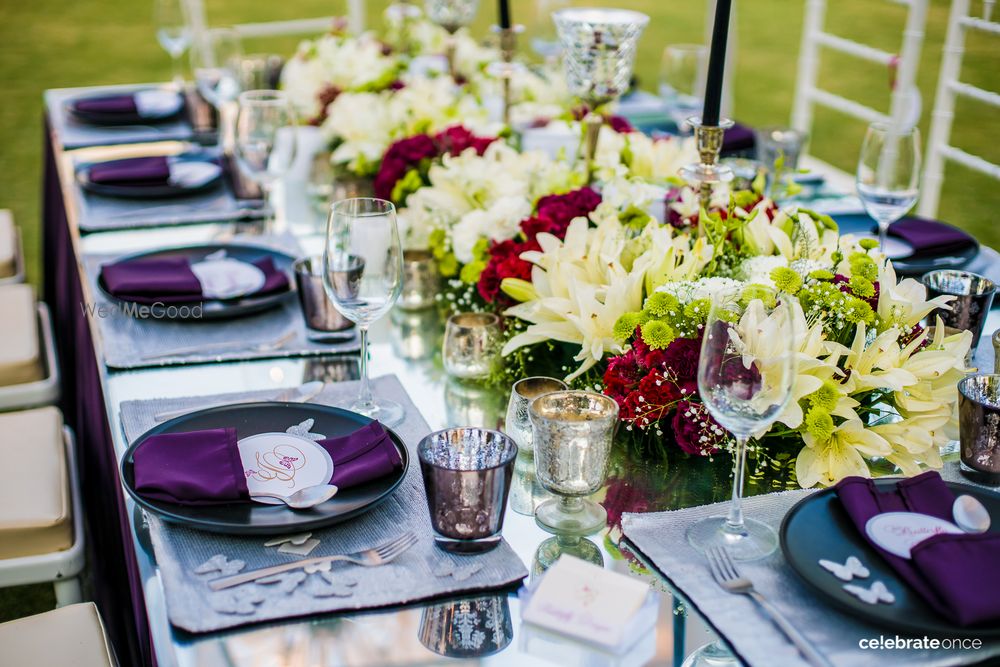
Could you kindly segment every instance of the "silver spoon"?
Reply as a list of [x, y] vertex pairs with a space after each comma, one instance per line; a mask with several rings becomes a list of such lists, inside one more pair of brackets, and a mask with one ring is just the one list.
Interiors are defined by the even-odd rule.
[[309, 509], [325, 502], [334, 496], [338, 491], [338, 486], [326, 484], [307, 487], [287, 496], [272, 492], [259, 491], [254, 493], [251, 498], [263, 497], [272, 498], [280, 500], [293, 509]]
[[982, 533], [988, 530], [991, 524], [991, 519], [988, 511], [980, 501], [971, 495], [961, 495], [956, 498], [952, 508], [954, 521], [965, 533]]

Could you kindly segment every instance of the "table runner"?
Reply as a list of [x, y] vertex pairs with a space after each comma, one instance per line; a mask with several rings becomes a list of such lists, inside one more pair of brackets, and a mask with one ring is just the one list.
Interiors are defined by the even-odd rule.
[[[312, 533], [322, 542], [309, 556], [351, 552], [378, 545], [410, 529], [420, 541], [390, 564], [375, 568], [334, 565], [332, 583], [357, 582], [344, 596], [314, 597], [311, 592], [326, 586], [320, 574], [310, 574], [289, 593], [281, 591], [282, 584], [248, 584], [232, 590], [264, 598], [262, 602], [252, 604], [253, 612], [245, 615], [217, 611], [221, 600], [224, 605], [232, 592], [212, 593], [205, 582], [218, 575], [195, 575], [193, 570], [217, 554], [246, 562], [245, 571], [300, 559], [262, 546], [269, 538], [216, 535], [170, 524], [149, 516], [151, 537], [164, 588], [170, 623], [194, 633], [208, 632], [251, 623], [338, 611], [363, 609], [408, 603], [441, 596], [503, 587], [523, 579], [528, 571], [506, 542], [486, 554], [475, 556], [452, 556], [434, 547], [423, 485], [416, 455], [416, 444], [430, 429], [395, 376], [375, 378], [372, 390], [403, 405], [406, 415], [402, 424], [393, 427], [409, 449], [410, 463], [405, 479], [389, 499], [359, 518]], [[123, 430], [130, 442], [156, 424], [152, 415], [163, 410], [197, 406], [220, 397], [123, 402], [121, 408]], [[330, 404], [353, 397], [359, 388], [356, 381], [329, 385], [314, 402]], [[465, 578], [441, 575], [437, 570], [448, 562], [461, 569], [476, 563], [482, 568]], [[261, 392], [228, 397], [236, 400], [261, 399]]]
[[[674, 584], [729, 643], [740, 657], [752, 667], [796, 667], [808, 664], [748, 596], [728, 594], [713, 580], [704, 557], [690, 546], [686, 538], [687, 528], [699, 519], [727, 513], [728, 502], [659, 513], [625, 514], [622, 522], [624, 535]], [[1000, 642], [985, 642], [982, 650], [860, 650], [858, 641], [863, 638], [894, 637], [894, 631], [841, 614], [810, 589], [787, 564], [780, 550], [764, 560], [740, 564], [740, 569], [755, 585], [835, 667], [881, 666], [887, 664], [939, 666], [969, 664], [1000, 655]], [[743, 500], [745, 514], [778, 529], [785, 514], [794, 504], [815, 491], [799, 490], [752, 497]], [[949, 463], [941, 473], [946, 480], [968, 482], [957, 472], [957, 463]]]
[[[210, 222], [259, 219], [265, 217], [267, 212], [260, 199], [240, 199], [234, 192], [233, 182], [226, 173], [218, 186], [207, 191], [187, 196], [152, 199], [132, 199], [98, 195], [84, 191], [77, 181], [73, 183], [72, 190], [78, 213], [78, 224], [81, 231], [89, 233], [94, 232]], [[219, 157], [219, 150], [205, 149], [206, 155]], [[74, 168], [78, 168], [82, 162], [74, 160]]]
[[111, 86], [50, 89], [45, 91], [44, 99], [51, 128], [55, 131], [59, 142], [66, 150], [85, 147], [176, 140], [186, 141], [194, 138], [194, 131], [184, 113], [169, 121], [144, 125], [128, 125], [116, 126], [92, 125], [78, 121], [71, 116], [66, 108], [67, 102], [82, 95], [118, 94], [151, 88], [164, 87], [164, 84], [132, 84]]
[[[88, 316], [97, 318], [106, 365], [118, 369], [129, 369], [184, 364], [353, 353], [361, 348], [357, 336], [343, 343], [314, 343], [307, 338], [307, 331], [297, 296], [293, 294], [285, 298], [281, 305], [260, 313], [237, 318], [199, 322], [180, 322], [161, 319], [139, 319], [112, 309], [113, 303], [97, 286], [100, 266], [116, 258], [108, 255], [86, 255], [83, 262], [94, 300], [94, 304], [86, 304]], [[150, 359], [146, 356], [203, 345], [214, 346], [197, 353]], [[258, 349], [255, 345], [278, 340], [287, 334], [295, 336], [278, 349]], [[103, 318], [96, 309], [102, 306], [107, 309]], [[233, 347], [219, 348], [219, 344], [233, 342]], [[265, 241], [260, 237], [253, 237], [259, 245]]]

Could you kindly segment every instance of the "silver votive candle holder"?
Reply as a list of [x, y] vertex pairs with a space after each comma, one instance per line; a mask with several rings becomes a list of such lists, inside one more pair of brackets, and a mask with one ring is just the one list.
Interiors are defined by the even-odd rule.
[[937, 309], [928, 315], [928, 322], [933, 324], [938, 315], [946, 326], [955, 329], [972, 331], [973, 339], [969, 354], [970, 358], [974, 355], [993, 301], [996, 288], [992, 281], [980, 275], [960, 270], [938, 270], [923, 274], [922, 281], [927, 290], [927, 299], [945, 295], [954, 297], [949, 305], [951, 310]]
[[992, 336], [992, 343], [994, 351], [994, 372], [1000, 374], [1000, 329], [997, 329]]
[[442, 348], [443, 364], [446, 372], [451, 376], [464, 379], [485, 379], [495, 370], [499, 350], [500, 334], [499, 317], [491, 313], [466, 312], [453, 315], [447, 320]]
[[996, 374], [967, 376], [958, 383], [960, 428], [960, 470], [963, 475], [976, 482], [992, 486], [1000, 486], [1000, 375]]
[[505, 511], [517, 454], [517, 447], [513, 440], [501, 432], [487, 429], [463, 427], [433, 432], [420, 441], [417, 451], [425, 487], [432, 528], [436, 545], [443, 550], [456, 553], [479, 553], [491, 550], [499, 544]]
[[529, 413], [533, 428], [536, 474], [542, 486], [557, 497], [538, 506], [535, 512], [536, 523], [549, 533], [569, 535], [588, 535], [603, 529], [608, 515], [602, 506], [586, 498], [600, 489], [604, 481], [618, 419], [618, 404], [606, 395], [583, 391], [560, 391], [539, 396], [530, 404]]
[[523, 455], [533, 453], [532, 427], [528, 409], [531, 402], [539, 396], [557, 391], [566, 390], [567, 386], [563, 381], [553, 378], [541, 376], [534, 376], [521, 379], [513, 384], [506, 414], [504, 431], [514, 439]]
[[397, 305], [399, 309], [411, 311], [425, 309], [434, 305], [436, 297], [440, 291], [440, 277], [435, 259], [432, 253], [427, 250], [408, 249], [403, 252], [403, 286]]
[[295, 276], [297, 291], [306, 325], [311, 331], [327, 333], [342, 331], [352, 328], [355, 324], [344, 317], [333, 305], [327, 296], [323, 285], [322, 272], [323, 262], [320, 256], [300, 258], [293, 263], [293, 272]]
[[501, 593], [461, 599], [427, 606], [421, 614], [419, 637], [421, 644], [435, 653], [450, 658], [471, 660], [488, 656], [499, 652], [509, 645], [513, 637], [512, 619], [507, 594]]

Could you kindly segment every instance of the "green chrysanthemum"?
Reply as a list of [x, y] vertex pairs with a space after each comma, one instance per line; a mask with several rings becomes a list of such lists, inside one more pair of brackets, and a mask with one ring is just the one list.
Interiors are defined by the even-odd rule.
[[836, 408], [841, 396], [841, 392], [837, 384], [827, 379], [820, 388], [806, 397], [812, 407], [817, 408], [827, 412], [831, 412]]
[[680, 308], [679, 300], [673, 295], [665, 292], [655, 292], [646, 299], [643, 307], [646, 312], [653, 316], [660, 317], [676, 314]]
[[684, 317], [687, 318], [692, 326], [705, 323], [711, 308], [711, 303], [709, 299], [696, 299], [687, 304], [684, 308]]
[[650, 349], [664, 349], [676, 338], [676, 334], [673, 328], [664, 322], [656, 320], [653, 320], [646, 323], [641, 326], [641, 335], [644, 342], [648, 345]]
[[875, 292], [873, 283], [868, 279], [858, 275], [853, 275], [849, 281], [849, 286], [852, 292], [858, 297], [867, 298], [874, 296]]
[[643, 324], [647, 319], [642, 312], [628, 312], [619, 317], [613, 326], [612, 332], [615, 339], [620, 342], [624, 342], [633, 336], [637, 327]]
[[878, 246], [878, 240], [871, 238], [860, 239], [859, 244], [862, 248], [866, 250], [870, 250]]
[[743, 303], [747, 304], [754, 300], [760, 299], [766, 307], [773, 307], [776, 303], [776, 298], [773, 290], [763, 285], [752, 284], [746, 287], [741, 294], [741, 299]]
[[847, 307], [843, 309], [844, 316], [850, 323], [855, 324], [863, 322], [866, 324], [872, 324], [875, 320], [875, 313], [869, 304], [861, 298], [851, 297], [848, 301]]
[[810, 272], [808, 278], [815, 280], [826, 281], [833, 280], [834, 275], [831, 271], [823, 269], [818, 269]]
[[771, 273], [771, 278], [774, 282], [778, 290], [794, 295], [801, 289], [803, 282], [801, 276], [793, 269], [786, 267], [776, 267]]
[[817, 407], [812, 407], [805, 416], [804, 424], [805, 430], [819, 442], [825, 442], [831, 438], [835, 428], [833, 420], [829, 412]]
[[854, 252], [849, 258], [849, 265], [851, 270], [852, 276], [859, 276], [874, 282], [878, 277], [878, 267], [872, 258], [866, 254], [861, 252]]

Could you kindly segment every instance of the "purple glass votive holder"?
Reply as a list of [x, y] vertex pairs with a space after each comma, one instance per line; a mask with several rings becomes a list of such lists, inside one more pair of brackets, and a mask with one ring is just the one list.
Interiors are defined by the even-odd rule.
[[437, 546], [446, 551], [457, 553], [479, 553], [491, 550], [499, 544], [506, 505], [518, 449], [513, 440], [499, 431], [469, 427], [460, 427], [434, 432], [422, 439], [417, 451], [425, 486], [430, 516]]
[[1000, 486], [1000, 374], [972, 375], [958, 382], [960, 429], [960, 470], [963, 475], [979, 483], [992, 486]]

